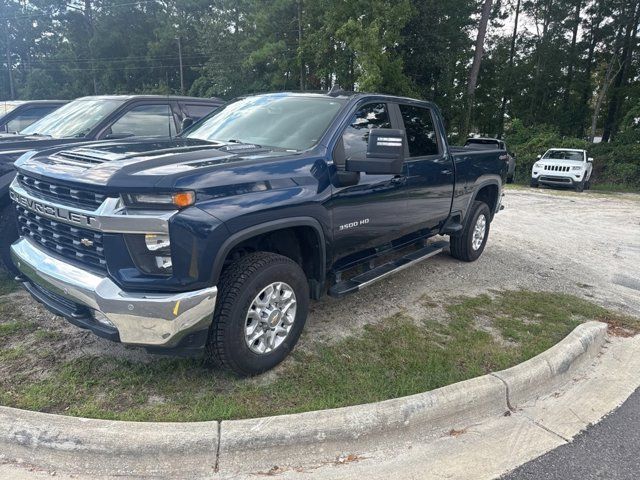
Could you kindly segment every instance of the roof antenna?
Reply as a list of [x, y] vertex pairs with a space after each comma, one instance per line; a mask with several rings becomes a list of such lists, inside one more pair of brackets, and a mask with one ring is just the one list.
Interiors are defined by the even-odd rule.
[[328, 93], [327, 95], [334, 97], [347, 93], [337, 84], [334, 84], [331, 89]]

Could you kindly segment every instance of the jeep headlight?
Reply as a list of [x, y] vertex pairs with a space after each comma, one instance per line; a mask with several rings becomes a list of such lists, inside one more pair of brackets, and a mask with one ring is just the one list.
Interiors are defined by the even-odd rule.
[[585, 167], [581, 166], [573, 166], [572, 165], [571, 170], [576, 171], [584, 170], [582, 169]]

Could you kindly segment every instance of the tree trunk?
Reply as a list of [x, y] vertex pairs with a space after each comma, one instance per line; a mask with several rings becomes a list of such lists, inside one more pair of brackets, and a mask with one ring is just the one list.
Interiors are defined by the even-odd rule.
[[626, 28], [621, 58], [621, 67], [614, 79], [612, 91], [610, 98], [608, 111], [603, 131], [603, 136], [602, 141], [605, 142], [611, 141], [617, 132], [619, 120], [620, 101], [621, 91], [626, 83], [636, 41], [635, 40], [637, 33], [637, 24], [640, 17], [640, 1], [637, 1], [630, 12], [629, 21]]
[[297, 12], [298, 34], [298, 47], [300, 66], [300, 80], [299, 78], [300, 86], [300, 91], [305, 90], [305, 64], [303, 59], [302, 50], [303, 31], [302, 28], [302, 0], [297, 0]]
[[479, 23], [474, 56], [468, 80], [467, 89], [467, 105], [461, 135], [464, 139], [468, 135], [470, 128], [472, 112], [475, 98], [475, 93], [482, 59], [484, 51], [484, 42], [487, 30], [489, 18], [490, 17], [493, 0], [484, 0], [481, 13], [480, 23]]
[[573, 78], [576, 59], [576, 47], [578, 31], [580, 23], [580, 13], [582, 5], [582, 0], [577, 0], [575, 7], [575, 11], [573, 21], [572, 34], [572, 38], [569, 55], [569, 62], [566, 83], [566, 89], [564, 97], [564, 113], [570, 117], [564, 119], [563, 124], [564, 134], [570, 133], [573, 129], [574, 121], [573, 117], [574, 109], [571, 100], [571, 90], [573, 82]]
[[592, 72], [595, 48], [599, 42], [599, 29], [602, 18], [598, 12], [598, 14], [591, 24], [591, 29], [588, 53], [585, 68], [585, 80], [580, 105], [580, 124], [578, 127], [577, 136], [582, 137], [585, 133], [586, 128], [587, 114], [589, 107], [589, 100], [592, 95], [591, 72]]
[[515, 53], [515, 48], [517, 37], [521, 0], [517, 0], [515, 12], [514, 27], [511, 39], [509, 58], [507, 70], [506, 81], [504, 86], [501, 106], [498, 133], [499, 137], [502, 137], [504, 130], [504, 121], [506, 113], [506, 106], [512, 90], [511, 87], [511, 83]]
[[13, 100], [15, 99], [14, 83], [13, 81], [12, 64], [10, 46], [9, 19], [5, 26], [6, 41], [5, 44], [5, 51], [7, 64], [8, 76], [10, 92], [10, 99]]
[[591, 142], [595, 141], [594, 140], [597, 127], [597, 121], [602, 104], [605, 97], [608, 89], [611, 82], [611, 78], [613, 74], [613, 67], [617, 60], [617, 56], [614, 54], [609, 63], [606, 72], [604, 80], [597, 97], [592, 118], [589, 140]]

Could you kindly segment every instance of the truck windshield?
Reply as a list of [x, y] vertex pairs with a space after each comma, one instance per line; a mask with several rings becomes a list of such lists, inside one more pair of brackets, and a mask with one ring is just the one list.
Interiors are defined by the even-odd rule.
[[316, 145], [344, 104], [343, 100], [325, 96], [266, 95], [246, 98], [228, 105], [209, 118], [203, 121], [185, 136], [189, 138], [212, 141], [248, 143], [287, 150], [306, 150]]
[[79, 99], [65, 105], [19, 132], [20, 134], [49, 136], [55, 138], [83, 137], [105, 118], [123, 104], [124, 100], [118, 99], [94, 99]]
[[551, 150], [546, 152], [542, 158], [545, 159], [563, 160], [580, 161], [584, 161], [584, 156], [583, 152], [576, 151], [562, 150]]

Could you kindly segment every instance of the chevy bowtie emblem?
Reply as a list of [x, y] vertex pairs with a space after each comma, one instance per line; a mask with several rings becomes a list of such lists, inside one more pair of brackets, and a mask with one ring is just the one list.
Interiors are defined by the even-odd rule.
[[86, 247], [90, 247], [94, 245], [94, 242], [91, 240], [86, 238], [82, 238], [80, 241], [81, 244]]

